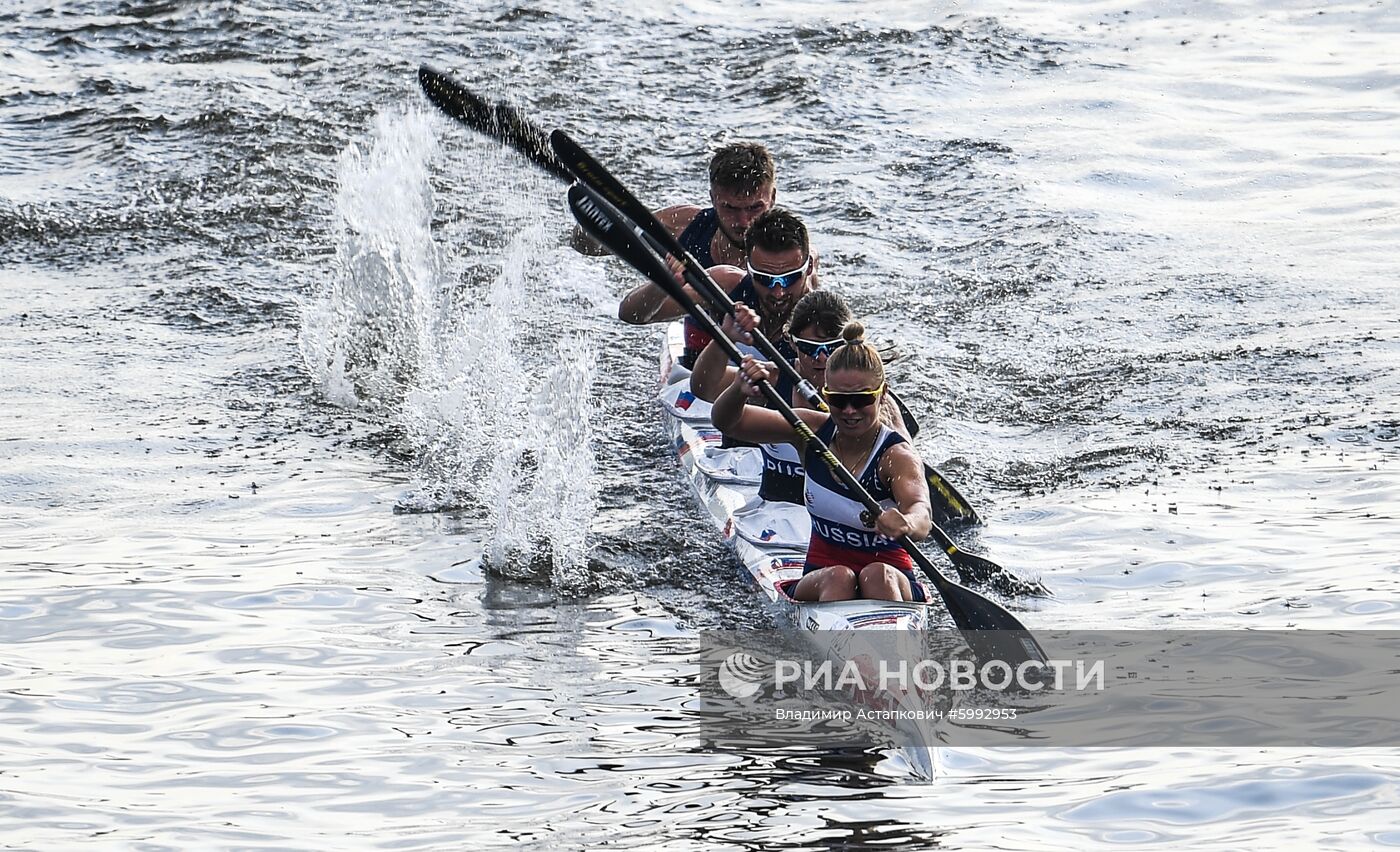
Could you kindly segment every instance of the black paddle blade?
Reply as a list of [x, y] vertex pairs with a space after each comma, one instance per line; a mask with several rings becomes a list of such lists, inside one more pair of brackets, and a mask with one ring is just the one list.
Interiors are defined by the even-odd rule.
[[1014, 667], [1026, 662], [1045, 661], [1046, 654], [1025, 626], [1003, 607], [975, 592], [945, 579], [939, 589], [949, 612], [980, 664], [998, 660]]
[[964, 584], [988, 587], [1004, 597], [1051, 597], [1053, 593], [1040, 581], [1031, 581], [1017, 576], [1001, 566], [983, 557], [956, 549], [948, 554]]
[[935, 521], [942, 525], [953, 523], [976, 524], [982, 521], [970, 503], [942, 473], [926, 463], [924, 467], [925, 478], [928, 484]]
[[664, 261], [629, 225], [627, 221], [603, 198], [584, 185], [576, 183], [569, 188], [567, 195], [568, 205], [577, 222], [590, 237], [669, 293], [679, 288]]
[[547, 133], [535, 125], [516, 108], [508, 104], [488, 101], [469, 90], [448, 76], [425, 65], [419, 68], [418, 76], [420, 85], [428, 99], [444, 113], [468, 127], [495, 139], [516, 151], [543, 169], [566, 181], [573, 181], [570, 173], [553, 153]]
[[1046, 654], [1039, 644], [1029, 632], [1024, 630], [986, 630], [984, 631], [963, 631], [962, 634], [980, 664], [984, 665], [990, 660], [1000, 661], [1015, 669], [1026, 663], [1044, 663], [1047, 659]]

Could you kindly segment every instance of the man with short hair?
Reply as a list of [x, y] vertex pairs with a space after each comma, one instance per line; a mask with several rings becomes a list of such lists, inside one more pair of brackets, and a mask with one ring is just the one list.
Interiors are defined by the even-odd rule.
[[[799, 218], [783, 208], [773, 208], [750, 227], [748, 239], [752, 249], [745, 271], [722, 267], [710, 271], [721, 287], [731, 288], [731, 299], [753, 312], [745, 328], [753, 328], [753, 320], [782, 356], [790, 361], [796, 356], [788, 339], [786, 327], [797, 303], [817, 286], [815, 271], [817, 262], [811, 251], [807, 230]], [[718, 365], [730, 363], [721, 348], [710, 344], [710, 337], [691, 322], [687, 322], [685, 348], [681, 363], [697, 372], [692, 377], [692, 391], [703, 400], [712, 401], [728, 383], [728, 377]], [[738, 330], [734, 325], [738, 318], [725, 316], [722, 321], [730, 337]], [[713, 380], [716, 375], [725, 375], [725, 380], [717, 385]], [[740, 348], [759, 354], [740, 341]], [[703, 369], [700, 362], [709, 358], [709, 365]]]
[[[775, 167], [770, 154], [761, 143], [738, 142], [725, 145], [714, 152], [709, 163], [710, 196], [711, 206], [704, 208], [691, 204], [676, 205], [656, 211], [656, 218], [705, 268], [717, 265], [742, 265], [746, 256], [744, 248], [744, 234], [756, 218], [773, 206], [776, 198]], [[595, 256], [606, 254], [607, 250], [576, 228], [573, 235], [573, 246], [582, 253]]]
[[657, 217], [678, 239], [682, 246], [706, 268], [717, 265], [741, 266], [746, 257], [745, 235], [752, 223], [776, 203], [775, 167], [769, 152], [762, 144], [739, 141], [716, 150], [709, 163], [710, 196], [711, 206], [703, 209], [692, 205], [678, 205], [658, 211]]
[[[817, 260], [811, 250], [807, 228], [797, 216], [784, 208], [774, 207], [753, 221], [746, 234], [749, 255], [742, 268], [724, 265], [707, 270], [720, 288], [728, 292], [734, 301], [746, 304], [759, 315], [761, 332], [772, 341], [780, 340], [785, 325], [796, 302], [817, 284]], [[631, 324], [644, 324], [668, 321], [687, 315], [685, 310], [652, 281], [635, 288], [624, 297], [619, 308], [619, 317]], [[680, 365], [690, 368], [709, 341], [709, 336], [687, 317], [685, 348]], [[682, 281], [680, 262], [670, 257], [672, 272]], [[702, 305], [707, 300], [687, 285], [683, 286]]]

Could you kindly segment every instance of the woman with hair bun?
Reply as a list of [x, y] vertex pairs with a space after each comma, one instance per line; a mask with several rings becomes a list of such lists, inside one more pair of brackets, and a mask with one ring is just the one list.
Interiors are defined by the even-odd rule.
[[864, 327], [852, 320], [841, 331], [842, 344], [827, 359], [823, 395], [830, 413], [799, 408], [795, 411], [884, 509], [871, 525], [864, 523], [865, 506], [851, 494], [778, 412], [745, 402], [760, 395], [755, 382], [772, 377], [768, 366], [746, 355], [735, 378], [714, 403], [711, 422], [733, 438], [756, 442], [789, 442], [801, 452], [805, 474], [804, 498], [812, 524], [804, 574], [790, 594], [799, 600], [831, 601], [857, 598], [924, 601], [911, 557], [896, 541], [903, 535], [917, 541], [927, 536], [931, 528], [930, 500], [921, 459], [906, 439], [881, 421], [879, 404], [886, 391], [883, 364], [877, 350], [864, 341]]

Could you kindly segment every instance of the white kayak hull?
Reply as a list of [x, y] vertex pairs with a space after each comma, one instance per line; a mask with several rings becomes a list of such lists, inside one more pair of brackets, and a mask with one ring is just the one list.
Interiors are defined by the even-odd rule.
[[[666, 433], [678, 457], [683, 474], [745, 571], [771, 604], [779, 606], [797, 629], [817, 639], [815, 634], [828, 631], [891, 630], [920, 634], [928, 628], [927, 606], [922, 603], [866, 600], [821, 603], [798, 601], [787, 595], [784, 585], [801, 578], [811, 523], [804, 507], [788, 504], [765, 503], [757, 496], [763, 461], [757, 448], [748, 447], [721, 448], [723, 436], [709, 421], [710, 404], [693, 396], [689, 390], [689, 371], [677, 364], [683, 347], [683, 326], [679, 321], [668, 326], [661, 359], [659, 400]], [[934, 769], [932, 748], [902, 748], [915, 773], [930, 778]], [[931, 742], [931, 731], [904, 731], [918, 742]], [[890, 696], [899, 704], [905, 703], [907, 696]], [[924, 597], [931, 600], [931, 590], [924, 585]]]

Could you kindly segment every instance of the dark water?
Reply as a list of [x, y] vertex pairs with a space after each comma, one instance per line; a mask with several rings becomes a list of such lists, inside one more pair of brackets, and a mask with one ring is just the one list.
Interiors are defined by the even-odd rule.
[[915, 784], [897, 752], [712, 753], [687, 712], [697, 671], [684, 639], [697, 627], [770, 624], [676, 478], [650, 397], [659, 337], [611, 318], [628, 270], [569, 251], [559, 185], [432, 113], [416, 94], [414, 70], [427, 61], [578, 136], [642, 198], [657, 205], [701, 198], [706, 152], [728, 138], [763, 139], [779, 159], [781, 197], [812, 225], [827, 282], [907, 353], [893, 373], [925, 425], [919, 448], [958, 481], [988, 520], [975, 545], [1009, 568], [1043, 577], [1059, 597], [1016, 608], [1031, 627], [1394, 629], [1397, 625], [1397, 237], [1397, 25], [1387, 5], [1195, 4], [672, 4], [18, 3], [0, 12], [0, 447], [0, 538], [6, 583], [0, 602], [0, 820], [6, 845], [453, 847], [614, 845], [1084, 848], [1085, 844], [1308, 848], [1398, 844], [1395, 753], [1351, 750], [942, 750], [935, 781]]

